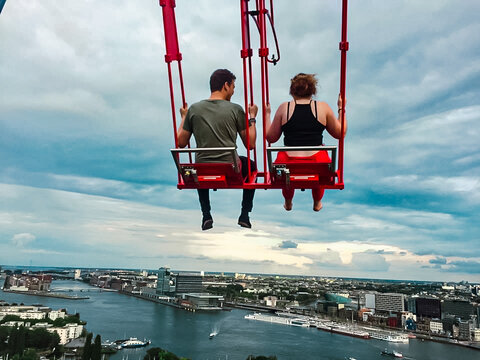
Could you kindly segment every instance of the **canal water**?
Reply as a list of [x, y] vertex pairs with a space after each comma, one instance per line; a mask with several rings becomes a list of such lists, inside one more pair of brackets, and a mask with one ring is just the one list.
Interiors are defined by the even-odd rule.
[[[223, 311], [210, 313], [200, 312], [194, 313], [143, 300], [114, 292], [102, 292], [83, 283], [71, 281], [53, 281], [51, 290], [60, 289], [70, 295], [90, 296], [85, 300], [72, 300], [7, 293], [0, 291], [0, 299], [10, 303], [42, 304], [53, 309], [66, 308], [69, 313], [79, 312], [82, 320], [87, 321], [87, 331], [102, 335], [102, 341], [133, 337], [152, 340], [150, 347], [160, 347], [176, 354], [196, 360], [244, 360], [250, 355], [276, 355], [279, 360], [343, 360], [350, 357], [360, 360], [387, 359], [379, 353], [386, 348], [403, 353], [404, 358], [420, 360], [458, 359], [467, 360], [480, 359], [480, 351], [457, 346], [413, 339], [407, 344], [394, 344], [378, 340], [365, 340], [329, 333], [312, 328], [302, 328], [243, 319], [248, 311], [241, 310]], [[142, 360], [147, 348], [121, 350], [109, 358], [113, 360]], [[213, 331], [218, 331], [218, 335], [211, 340], [208, 335]]]

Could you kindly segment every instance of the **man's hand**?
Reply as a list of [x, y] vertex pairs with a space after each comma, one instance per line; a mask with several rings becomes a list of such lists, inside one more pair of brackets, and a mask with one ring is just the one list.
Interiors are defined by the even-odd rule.
[[188, 111], [188, 105], [186, 102], [185, 105], [182, 107], [180, 109], [181, 118], [183, 119], [185, 118]]
[[251, 104], [248, 106], [248, 110], [250, 118], [255, 118], [258, 112], [258, 108], [257, 105], [253, 104]]

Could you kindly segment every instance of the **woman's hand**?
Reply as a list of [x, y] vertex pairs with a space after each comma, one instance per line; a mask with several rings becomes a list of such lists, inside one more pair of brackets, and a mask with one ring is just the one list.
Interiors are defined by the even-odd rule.
[[346, 98], [345, 100], [345, 104], [343, 104], [343, 103], [342, 99], [341, 94], [339, 94], [337, 102], [338, 110], [343, 110], [344, 105], [347, 105], [346, 104]]
[[270, 104], [266, 104], [265, 111], [267, 116], [270, 116], [271, 112], [271, 108]]

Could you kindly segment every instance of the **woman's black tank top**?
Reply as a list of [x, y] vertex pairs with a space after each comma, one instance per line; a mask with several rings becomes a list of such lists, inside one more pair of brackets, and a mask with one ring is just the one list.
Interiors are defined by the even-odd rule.
[[[291, 117], [281, 128], [284, 135], [284, 146], [319, 146], [323, 144], [323, 132], [326, 127], [317, 120], [317, 109], [315, 105], [315, 116], [311, 110], [311, 102], [308, 104], [296, 104], [294, 111]], [[287, 118], [289, 110], [290, 103], [287, 104]]]

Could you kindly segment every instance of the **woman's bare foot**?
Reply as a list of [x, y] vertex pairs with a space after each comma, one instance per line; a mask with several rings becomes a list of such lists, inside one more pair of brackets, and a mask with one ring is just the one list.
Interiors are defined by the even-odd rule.
[[285, 199], [284, 206], [285, 210], [287, 211], [291, 211], [293, 206], [292, 201], [292, 199]]
[[321, 210], [323, 206], [321, 201], [314, 201], [313, 208], [313, 210], [317, 212]]

